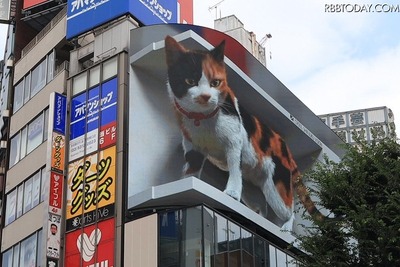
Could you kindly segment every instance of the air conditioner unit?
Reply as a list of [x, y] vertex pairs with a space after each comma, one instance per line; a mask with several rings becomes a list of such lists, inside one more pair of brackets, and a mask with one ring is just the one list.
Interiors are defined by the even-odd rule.
[[7, 141], [3, 140], [0, 142], [0, 149], [7, 149]]
[[8, 118], [10, 115], [10, 110], [6, 109], [8, 110], [2, 110], [1, 115], [3, 118]]
[[6, 67], [8, 68], [12, 68], [14, 64], [14, 61], [12, 59], [8, 59], [6, 62]]

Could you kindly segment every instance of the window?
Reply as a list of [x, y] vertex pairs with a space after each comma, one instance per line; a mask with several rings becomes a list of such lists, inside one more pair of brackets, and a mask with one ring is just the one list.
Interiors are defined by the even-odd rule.
[[31, 74], [29, 73], [25, 78], [24, 96], [24, 104], [30, 99], [31, 95]]
[[28, 126], [27, 147], [27, 153], [30, 153], [33, 149], [37, 147], [41, 144], [43, 140], [44, 130], [44, 116], [42, 113], [41, 115], [31, 122]]
[[49, 112], [47, 108], [46, 110], [39, 115], [39, 116], [29, 123], [28, 123], [27, 127], [22, 128], [15, 136], [11, 138], [10, 147], [10, 156], [9, 165], [10, 169], [13, 166], [47, 139], [47, 133]]
[[31, 76], [31, 97], [32, 97], [38, 93], [46, 84], [46, 79], [47, 67], [46, 63], [48, 62], [45, 60], [43, 60], [37, 67], [33, 69]]
[[15, 245], [3, 253], [2, 258], [2, 267], [27, 267], [44, 266], [43, 261], [39, 255], [41, 255], [42, 251], [41, 245], [43, 232], [42, 230], [39, 230], [21, 242]]
[[46, 194], [44, 186], [41, 186], [46, 182], [42, 181], [42, 175], [44, 178], [45, 170], [45, 166], [41, 170], [37, 171], [34, 175], [30, 177], [24, 182], [17, 186], [14, 190], [7, 194], [6, 218], [5, 223], [6, 225], [10, 223], [44, 201], [44, 195]]
[[187, 208], [173, 211], [161, 212], [159, 216], [159, 266], [203, 266], [207, 267], [218, 266], [241, 267], [293, 267], [297, 266], [296, 259], [285, 251], [276, 247], [260, 236], [246, 229], [239, 224], [214, 211], [207, 207], [203, 206]]
[[20, 253], [20, 265], [28, 267], [32, 267], [36, 266], [36, 262], [37, 242], [37, 234], [35, 233], [23, 241], [21, 242]]
[[23, 213], [23, 203], [24, 187], [22, 183], [20, 186], [19, 184], [17, 191], [18, 189], [17, 204], [17, 218], [19, 218]]
[[108, 60], [103, 63], [103, 80], [106, 80], [111, 77], [117, 75], [118, 65], [118, 57], [113, 57], [112, 59]]
[[41, 183], [40, 185], [41, 172], [37, 172], [32, 178], [32, 205], [33, 207], [37, 206], [40, 202], [40, 195]]
[[32, 206], [32, 179], [29, 179], [25, 182], [24, 187], [24, 201], [23, 212], [25, 213], [30, 210], [31, 210]]
[[55, 65], [55, 54], [54, 50], [44, 58], [34, 69], [27, 73], [23, 79], [19, 83], [15, 85], [14, 93], [13, 112], [16, 112], [34, 96], [44, 88], [47, 83], [54, 79]]
[[13, 247], [13, 265], [11, 266], [15, 267], [19, 267], [19, 261], [20, 249], [20, 245], [19, 243]]
[[14, 221], [16, 217], [16, 207], [17, 195], [17, 191], [18, 190], [14, 189], [7, 195], [6, 201], [6, 214], [5, 223], [6, 225]]
[[13, 111], [14, 113], [22, 107], [24, 102], [24, 80], [21, 80], [15, 87], [14, 92], [14, 96]]
[[3, 267], [13, 267], [12, 262], [13, 255], [13, 251], [12, 248], [3, 253], [2, 266]]
[[20, 145], [21, 135], [19, 132], [18, 134], [14, 136], [11, 140], [10, 145], [9, 166], [11, 167], [17, 163], [19, 161], [20, 157]]
[[47, 68], [47, 80], [50, 81], [54, 78], [55, 63], [54, 56], [55, 58], [55, 53], [54, 48], [52, 52], [52, 53], [49, 54], [47, 58], [47, 63], [48, 61]]

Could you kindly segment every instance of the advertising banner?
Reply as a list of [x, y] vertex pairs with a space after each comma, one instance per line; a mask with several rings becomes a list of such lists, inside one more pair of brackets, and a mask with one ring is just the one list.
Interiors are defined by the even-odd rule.
[[46, 248], [46, 256], [54, 259], [59, 259], [60, 257], [60, 242], [61, 220], [61, 216], [50, 214], [49, 214], [47, 235]]
[[54, 214], [61, 215], [62, 213], [63, 188], [63, 175], [55, 172], [51, 172], [50, 175], [49, 199], [49, 212], [53, 213]]
[[[168, 189], [179, 185], [181, 181], [195, 181], [206, 186], [213, 186], [219, 194], [211, 195], [203, 194], [204, 201], [214, 201], [229, 196], [261, 216], [286, 230], [291, 229], [295, 218], [292, 212], [296, 196], [295, 186], [301, 184], [300, 172], [311, 167], [326, 146], [321, 140], [328, 141], [331, 146], [327, 150], [334, 156], [331, 149], [341, 142], [335, 134], [328, 132], [327, 127], [244, 47], [235, 39], [221, 32], [198, 26], [182, 24], [160, 24], [131, 30], [129, 104], [128, 177], [128, 209], [147, 208], [164, 202], [179, 205], [182, 200], [164, 195], [157, 197], [157, 188], [163, 193]], [[303, 200], [308, 198], [303, 191], [297, 196]], [[163, 218], [163, 222], [168, 222], [168, 218]]]
[[65, 136], [56, 132], [52, 132], [52, 139], [51, 160], [51, 169], [56, 172], [63, 173], [65, 165]]
[[47, 228], [46, 241], [45, 239], [46, 247], [45, 251], [46, 255], [46, 266], [53, 267], [58, 267], [61, 247], [60, 242], [61, 223], [63, 219], [63, 190], [65, 166], [65, 140], [67, 105], [66, 96], [55, 92], [50, 95], [49, 120], [49, 129], [51, 129], [48, 135], [48, 166], [50, 166], [50, 170], [47, 169], [46, 173], [49, 177], [48, 180], [48, 219], [44, 224], [43, 229]]
[[[69, 161], [72, 161], [85, 155], [114, 144], [116, 143], [116, 131], [117, 109], [117, 78], [115, 78], [72, 98], [71, 103], [71, 115], [70, 138]], [[86, 146], [85, 143], [85, 137], [86, 139]]]
[[65, 262], [64, 266], [73, 267], [90, 267], [94, 266], [109, 267], [114, 267], [114, 257], [115, 223], [114, 218], [102, 221], [94, 225], [88, 226], [83, 228], [66, 234], [65, 247]]
[[75, 229], [84, 225], [87, 225], [114, 215], [115, 190], [116, 156], [116, 146], [111, 147], [76, 161], [69, 164], [68, 170], [67, 189], [66, 217], [67, 221], [66, 227], [68, 231]]
[[55, 92], [54, 108], [54, 112], [53, 116], [54, 120], [53, 125], [53, 131], [60, 133], [60, 134], [65, 135], [66, 123], [66, 114], [67, 108], [66, 97], [63, 95], [56, 93]]

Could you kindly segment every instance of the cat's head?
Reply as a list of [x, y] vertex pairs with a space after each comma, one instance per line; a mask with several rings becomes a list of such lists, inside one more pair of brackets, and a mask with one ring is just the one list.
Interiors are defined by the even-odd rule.
[[165, 44], [166, 60], [168, 68], [168, 84], [170, 92], [173, 96], [175, 101], [184, 109], [190, 112], [208, 112], [216, 109], [226, 96], [229, 90], [227, 82], [224, 60], [224, 53], [225, 41], [223, 41], [211, 51], [201, 50], [192, 50], [186, 49], [173, 38], [168, 35], [165, 39]]

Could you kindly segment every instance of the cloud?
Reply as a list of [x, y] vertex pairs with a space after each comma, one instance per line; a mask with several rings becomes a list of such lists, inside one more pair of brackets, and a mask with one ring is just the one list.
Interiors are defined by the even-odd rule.
[[382, 50], [377, 54], [369, 58], [357, 59], [351, 59], [328, 66], [316, 72], [308, 78], [299, 83], [291, 85], [290, 87], [296, 96], [301, 100], [316, 114], [325, 114], [356, 109], [360, 109], [384, 106], [391, 108], [394, 113], [396, 126], [400, 128], [400, 96], [398, 89], [400, 82], [400, 75], [397, 74], [400, 69], [400, 42], [399, 45], [391, 49]]

